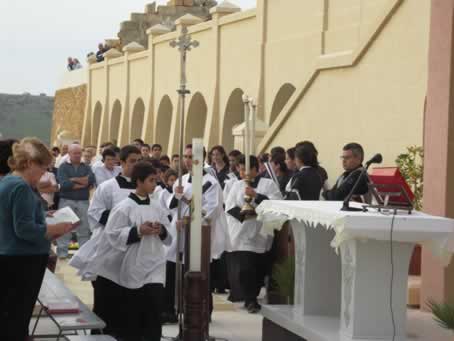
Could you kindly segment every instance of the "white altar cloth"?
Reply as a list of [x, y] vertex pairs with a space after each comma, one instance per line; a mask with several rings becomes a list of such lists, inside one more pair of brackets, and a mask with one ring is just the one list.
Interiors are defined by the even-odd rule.
[[[313, 201], [264, 201], [256, 210], [264, 225], [264, 230], [279, 229], [285, 221], [289, 221], [292, 228], [295, 242], [295, 305], [277, 309], [265, 305], [263, 311], [265, 317], [310, 341], [321, 340], [331, 341], [339, 339], [343, 341], [364, 340], [391, 340], [394, 332], [398, 341], [407, 341], [407, 314], [406, 303], [409, 265], [412, 252], [415, 244], [431, 245], [432, 249], [437, 256], [444, 256], [446, 262], [451, 258], [449, 242], [454, 234], [454, 220], [446, 218], [432, 216], [419, 212], [414, 212], [410, 215], [405, 211], [398, 211], [394, 217], [392, 213], [382, 213], [372, 210], [365, 212], [340, 211], [343, 202]], [[337, 338], [320, 336], [332, 329]]]
[[[271, 233], [273, 229], [280, 229], [284, 222], [293, 219], [314, 227], [320, 224], [327, 229], [332, 229], [336, 232], [331, 246], [337, 249], [343, 242], [354, 239], [370, 239], [386, 241], [390, 240], [391, 234], [392, 212], [381, 213], [371, 208], [366, 212], [341, 211], [342, 202], [334, 201], [269, 201], [264, 201], [256, 210], [260, 218], [264, 223], [265, 231]], [[395, 242], [402, 242], [419, 243], [430, 247], [435, 256], [440, 257], [445, 265], [448, 265], [454, 248], [454, 244], [452, 236], [454, 232], [454, 219], [433, 216], [414, 210], [410, 215], [405, 211], [398, 211], [395, 217], [392, 237]], [[361, 204], [351, 203], [352, 206], [361, 207]]]

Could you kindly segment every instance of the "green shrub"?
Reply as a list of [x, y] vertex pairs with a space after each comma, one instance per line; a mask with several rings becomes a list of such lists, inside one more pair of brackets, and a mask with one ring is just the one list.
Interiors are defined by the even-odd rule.
[[280, 295], [284, 297], [288, 297], [288, 304], [293, 304], [294, 300], [294, 293], [295, 271], [295, 257], [288, 257], [285, 261], [281, 263], [277, 263], [273, 266], [272, 277], [272, 288], [277, 291]]
[[435, 321], [443, 328], [449, 330], [454, 331], [454, 306], [447, 304], [439, 304], [432, 300], [428, 301], [428, 306], [431, 310], [434, 316]]
[[407, 147], [407, 152], [399, 155], [395, 161], [401, 172], [403, 176], [409, 185], [415, 196], [414, 205], [417, 210], [420, 210], [422, 207], [423, 193], [423, 173], [424, 169], [423, 165], [424, 153], [422, 147], [415, 146]]

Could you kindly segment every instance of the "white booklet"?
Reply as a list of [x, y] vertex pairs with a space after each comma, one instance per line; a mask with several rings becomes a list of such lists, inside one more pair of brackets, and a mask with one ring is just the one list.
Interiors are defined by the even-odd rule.
[[70, 207], [65, 207], [61, 209], [60, 209], [55, 212], [54, 212], [52, 217], [47, 217], [46, 219], [46, 223], [51, 225], [61, 223], [68, 222], [73, 224], [74, 225], [78, 224], [80, 221], [80, 219]]

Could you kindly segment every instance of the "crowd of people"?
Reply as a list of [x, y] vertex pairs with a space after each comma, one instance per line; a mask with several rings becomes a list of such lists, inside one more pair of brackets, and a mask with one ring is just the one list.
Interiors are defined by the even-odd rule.
[[72, 71], [83, 68], [82, 67], [82, 65], [77, 58], [69, 57], [68, 58], [67, 63], [67, 67], [68, 71]]
[[[179, 206], [184, 215], [189, 215], [192, 197], [192, 145], [185, 146], [183, 155], [163, 155], [161, 144], [148, 145], [139, 138], [120, 148], [109, 142], [101, 144], [99, 151], [93, 146], [83, 147], [77, 142], [48, 150], [40, 140], [27, 138], [20, 141], [0, 141], [0, 263], [6, 271], [6, 281], [0, 281], [0, 328], [18, 340], [25, 339], [34, 304], [42, 281], [51, 241], [55, 241], [58, 258], [62, 260], [69, 257], [68, 249], [73, 233], [77, 235], [79, 249], [69, 262], [83, 279], [91, 281], [94, 291], [94, 312], [106, 322], [105, 333], [123, 340], [161, 340], [162, 323], [177, 323], [175, 308], [175, 281], [177, 257], [177, 231], [183, 227], [178, 214]], [[342, 148], [341, 160], [344, 171], [330, 187], [328, 173], [319, 163], [318, 151], [311, 141], [303, 141], [291, 148], [275, 147], [268, 153], [250, 157], [250, 169], [246, 169], [246, 157], [238, 150], [227, 151], [220, 145], [212, 147], [204, 156], [202, 209], [211, 226], [211, 287], [213, 292], [229, 293], [229, 301], [242, 301], [249, 314], [260, 311], [258, 296], [266, 277], [270, 275], [273, 256], [273, 237], [262, 232], [262, 223], [253, 217], [246, 219], [242, 211], [246, 195], [252, 198], [251, 206], [256, 207], [266, 200], [343, 200], [352, 189], [362, 170], [364, 151], [359, 143], [349, 143]], [[80, 219], [78, 226], [66, 223], [51, 225], [45, 223], [45, 212], [70, 206]], [[363, 179], [354, 194], [363, 196], [368, 190], [367, 179]], [[181, 157], [182, 173], [182, 186], [177, 181]], [[249, 183], [244, 180], [248, 172], [251, 179]]]

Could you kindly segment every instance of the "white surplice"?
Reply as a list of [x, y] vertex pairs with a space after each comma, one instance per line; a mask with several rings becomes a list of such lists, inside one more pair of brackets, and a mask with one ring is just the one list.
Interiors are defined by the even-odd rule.
[[[270, 249], [272, 242], [272, 237], [262, 233], [262, 222], [254, 218], [240, 222], [238, 214], [245, 203], [244, 197], [245, 195], [246, 184], [244, 180], [240, 180], [233, 183], [232, 187], [229, 192], [225, 205], [225, 209], [227, 214], [228, 231], [232, 248], [228, 251], [248, 251], [258, 253], [264, 253]], [[270, 179], [261, 177], [259, 180], [256, 188], [254, 188], [257, 193], [263, 196], [262, 199], [267, 200], [282, 200], [282, 195], [278, 186]], [[252, 202], [253, 207], [258, 206], [257, 199]]]
[[129, 289], [137, 289], [151, 283], [165, 283], [165, 274], [166, 252], [163, 244], [169, 245], [172, 239], [170, 234], [163, 240], [158, 236], [142, 236], [139, 241], [128, 244], [128, 240], [132, 229], [138, 229], [144, 222], [158, 222], [168, 230], [169, 222], [166, 213], [161, 207], [157, 196], [151, 195], [148, 204], [140, 203], [129, 197], [116, 206], [112, 211], [104, 231], [105, 236], [100, 242], [92, 270], [96, 275], [101, 276]]
[[[206, 218], [210, 220], [211, 228], [211, 259], [217, 259], [230, 247], [227, 230], [227, 223], [225, 213], [223, 207], [223, 194], [222, 189], [217, 179], [207, 172], [204, 172], [202, 184], [203, 188], [202, 201], [202, 209]], [[178, 200], [176, 199], [175, 194], [171, 194], [167, 199], [167, 204], [173, 215], [171, 231], [176, 235], [177, 207]], [[185, 174], [182, 179], [183, 191], [183, 196], [188, 200], [192, 200], [192, 178], [190, 174]], [[168, 250], [168, 260], [176, 262], [176, 236]], [[182, 211], [183, 215], [188, 215], [190, 209], [186, 203], [182, 200]], [[173, 192], [174, 192], [179, 183], [175, 182]]]
[[135, 189], [135, 187], [129, 178], [120, 175], [112, 179], [106, 181], [97, 188], [91, 201], [88, 211], [88, 217], [90, 228], [92, 231], [92, 235], [89, 241], [84, 244], [76, 253], [68, 264], [78, 270], [78, 275], [82, 277], [82, 280], [93, 280], [97, 277], [90, 271], [90, 262], [95, 258], [98, 245], [103, 236], [104, 226], [111, 211], [114, 207], [129, 196]]

